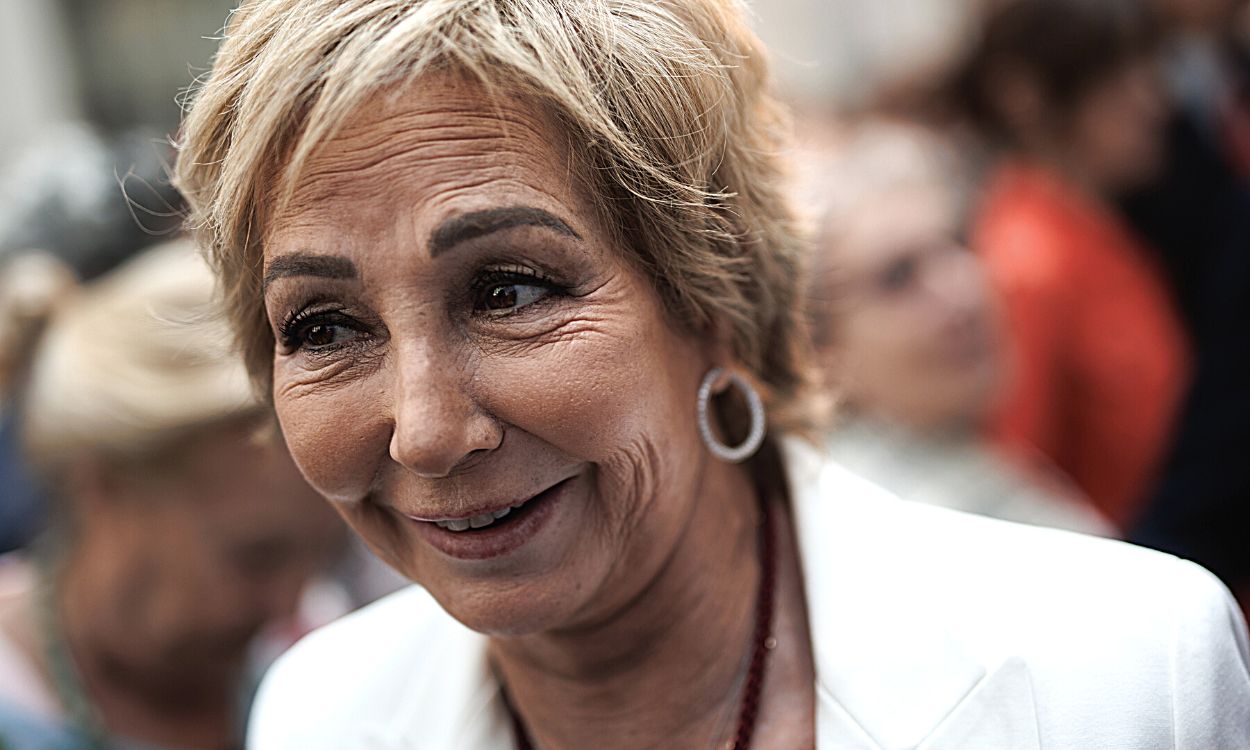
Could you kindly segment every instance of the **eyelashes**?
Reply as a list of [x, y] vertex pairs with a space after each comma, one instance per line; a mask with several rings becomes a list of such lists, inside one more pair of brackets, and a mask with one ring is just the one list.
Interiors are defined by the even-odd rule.
[[[570, 295], [569, 289], [544, 272], [523, 266], [510, 264], [485, 268], [474, 276], [458, 303], [453, 295], [454, 314], [465, 315], [486, 325], [500, 324], [531, 317], [548, 305]], [[286, 315], [277, 327], [276, 338], [287, 353], [303, 352], [319, 355], [329, 354], [346, 347], [360, 344], [372, 336], [372, 327], [335, 302], [310, 302]]]
[[472, 311], [477, 314], [486, 314], [496, 318], [516, 313], [548, 300], [554, 296], [567, 294], [568, 290], [541, 272], [518, 266], [506, 266], [488, 269], [476, 276], [470, 286]]
[[287, 316], [278, 327], [278, 340], [286, 351], [306, 350], [316, 352], [325, 352], [338, 349], [356, 340], [365, 333], [364, 327], [356, 320], [340, 310], [333, 308], [306, 307]]

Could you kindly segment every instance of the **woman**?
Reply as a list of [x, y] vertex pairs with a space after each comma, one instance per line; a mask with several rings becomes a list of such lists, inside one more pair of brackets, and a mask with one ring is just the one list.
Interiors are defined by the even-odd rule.
[[871, 121], [860, 126], [839, 151], [806, 153], [800, 199], [811, 206], [818, 229], [809, 292], [812, 326], [820, 363], [843, 407], [827, 437], [831, 456], [845, 467], [902, 497], [1010, 520], [1102, 534], [1112, 534], [1112, 528], [1065, 481], [1010, 465], [990, 451], [981, 433], [1000, 385], [1002, 352], [999, 319], [980, 260], [961, 243], [968, 190], [949, 148], [939, 137], [915, 127]]
[[268, 676], [249, 735], [253, 748], [906, 747], [1026, 747], [1173, 741], [1190, 748], [1250, 743], [1250, 688], [1243, 631], [1225, 591], [1205, 572], [1157, 553], [896, 503], [787, 437], [802, 429], [804, 348], [799, 335], [797, 248], [776, 168], [782, 114], [768, 93], [762, 52], [736, 2], [275, 0], [243, 4], [185, 121], [176, 179], [193, 204], [193, 223], [219, 270], [250, 370], [270, 393], [291, 453], [306, 476], [384, 560], [420, 584], [306, 639]]
[[15, 749], [188, 748], [219, 750], [239, 746], [248, 692], [248, 648], [266, 624], [290, 624], [303, 585], [337, 548], [342, 526], [304, 482], [282, 446], [260, 435], [266, 423], [241, 365], [229, 356], [229, 336], [213, 305], [214, 279], [203, 262], [185, 241], [152, 250], [97, 281], [55, 299], [19, 390], [21, 438], [57, 502], [51, 531], [34, 558], [0, 557], [0, 747]]
[[1153, 58], [1155, 40], [1145, 9], [1119, 0], [1021, 0], [994, 12], [962, 78], [966, 108], [981, 130], [1000, 149], [1001, 159], [991, 174], [972, 238], [1004, 303], [1012, 352], [1011, 379], [993, 424], [996, 438], [1022, 459], [1037, 450], [1067, 474], [1103, 514], [1123, 530], [1135, 520], [1167, 448], [1188, 376], [1188, 344], [1154, 255], [1115, 212], [1113, 200], [1119, 194], [1146, 181], [1162, 163], [1164, 111]]

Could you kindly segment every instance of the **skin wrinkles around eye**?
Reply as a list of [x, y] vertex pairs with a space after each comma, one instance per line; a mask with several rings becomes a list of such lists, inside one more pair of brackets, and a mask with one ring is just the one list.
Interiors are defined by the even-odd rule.
[[[487, 328], [497, 333], [502, 326], [516, 328], [506, 337], [527, 336], [534, 332], [518, 329], [520, 325], [537, 322], [545, 309], [576, 295], [549, 272], [516, 263], [501, 263], [487, 266], [478, 271], [467, 285], [467, 298], [463, 310], [477, 329]], [[348, 356], [356, 356], [376, 338], [370, 325], [353, 316], [345, 307], [327, 299], [315, 298], [292, 308], [276, 327], [275, 336], [283, 354], [326, 363]]]
[[[520, 356], [532, 351], [534, 347], [583, 342], [603, 331], [609, 319], [599, 313], [605, 303], [609, 305], [613, 293], [615, 274], [609, 274], [594, 283], [590, 288], [571, 290], [563, 300], [556, 300], [551, 308], [529, 320], [517, 321], [515, 317], [508, 323], [502, 326], [482, 325], [473, 337], [478, 351], [497, 356]], [[520, 317], [526, 312], [522, 310], [515, 316]]]
[[[466, 331], [480, 348], [494, 350], [498, 345], [524, 342], [541, 343], [584, 314], [586, 301], [607, 282], [603, 279], [587, 278], [583, 269], [577, 263], [570, 267], [564, 263], [550, 264], [537, 261], [530, 252], [520, 257], [514, 256], [510, 261], [501, 257], [487, 258], [466, 284], [469, 290], [469, 302], [461, 309]], [[502, 289], [509, 293], [501, 309], [489, 309], [487, 294], [496, 294]]]
[[322, 300], [310, 302], [287, 313], [275, 332], [277, 342], [286, 354], [305, 354], [318, 357], [324, 357], [349, 348], [358, 349], [373, 337], [372, 327], [353, 316], [342, 307], [331, 302]]
[[[302, 299], [296, 298], [290, 309], [275, 326], [275, 357], [295, 365], [283, 385], [284, 389], [323, 388], [345, 386], [378, 366], [389, 334], [380, 323], [337, 297], [316, 292]], [[338, 326], [335, 336], [340, 339], [318, 349], [300, 344], [300, 338], [310, 328], [319, 325]], [[284, 305], [278, 304], [274, 309], [281, 310]]]

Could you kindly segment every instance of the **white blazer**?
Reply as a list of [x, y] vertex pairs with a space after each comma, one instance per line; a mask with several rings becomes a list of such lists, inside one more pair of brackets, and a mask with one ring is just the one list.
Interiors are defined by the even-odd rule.
[[[804, 574], [816, 675], [816, 737], [819, 750], [1250, 750], [1250, 661], [1245, 624], [1224, 586], [1195, 564], [1118, 542], [1002, 522], [898, 500], [797, 444], [788, 444], [787, 462]], [[254, 750], [513, 750], [511, 724], [486, 661], [486, 639], [450, 618], [424, 590], [412, 586], [320, 630], [298, 643], [266, 676], [255, 705], [247, 743]]]

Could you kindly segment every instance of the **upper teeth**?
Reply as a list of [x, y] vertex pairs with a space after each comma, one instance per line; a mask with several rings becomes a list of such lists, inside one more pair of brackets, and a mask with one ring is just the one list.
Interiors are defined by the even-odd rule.
[[492, 524], [497, 520], [507, 515], [515, 508], [521, 506], [514, 506], [497, 511], [467, 518], [437, 521], [436, 526], [455, 532], [483, 528]]

